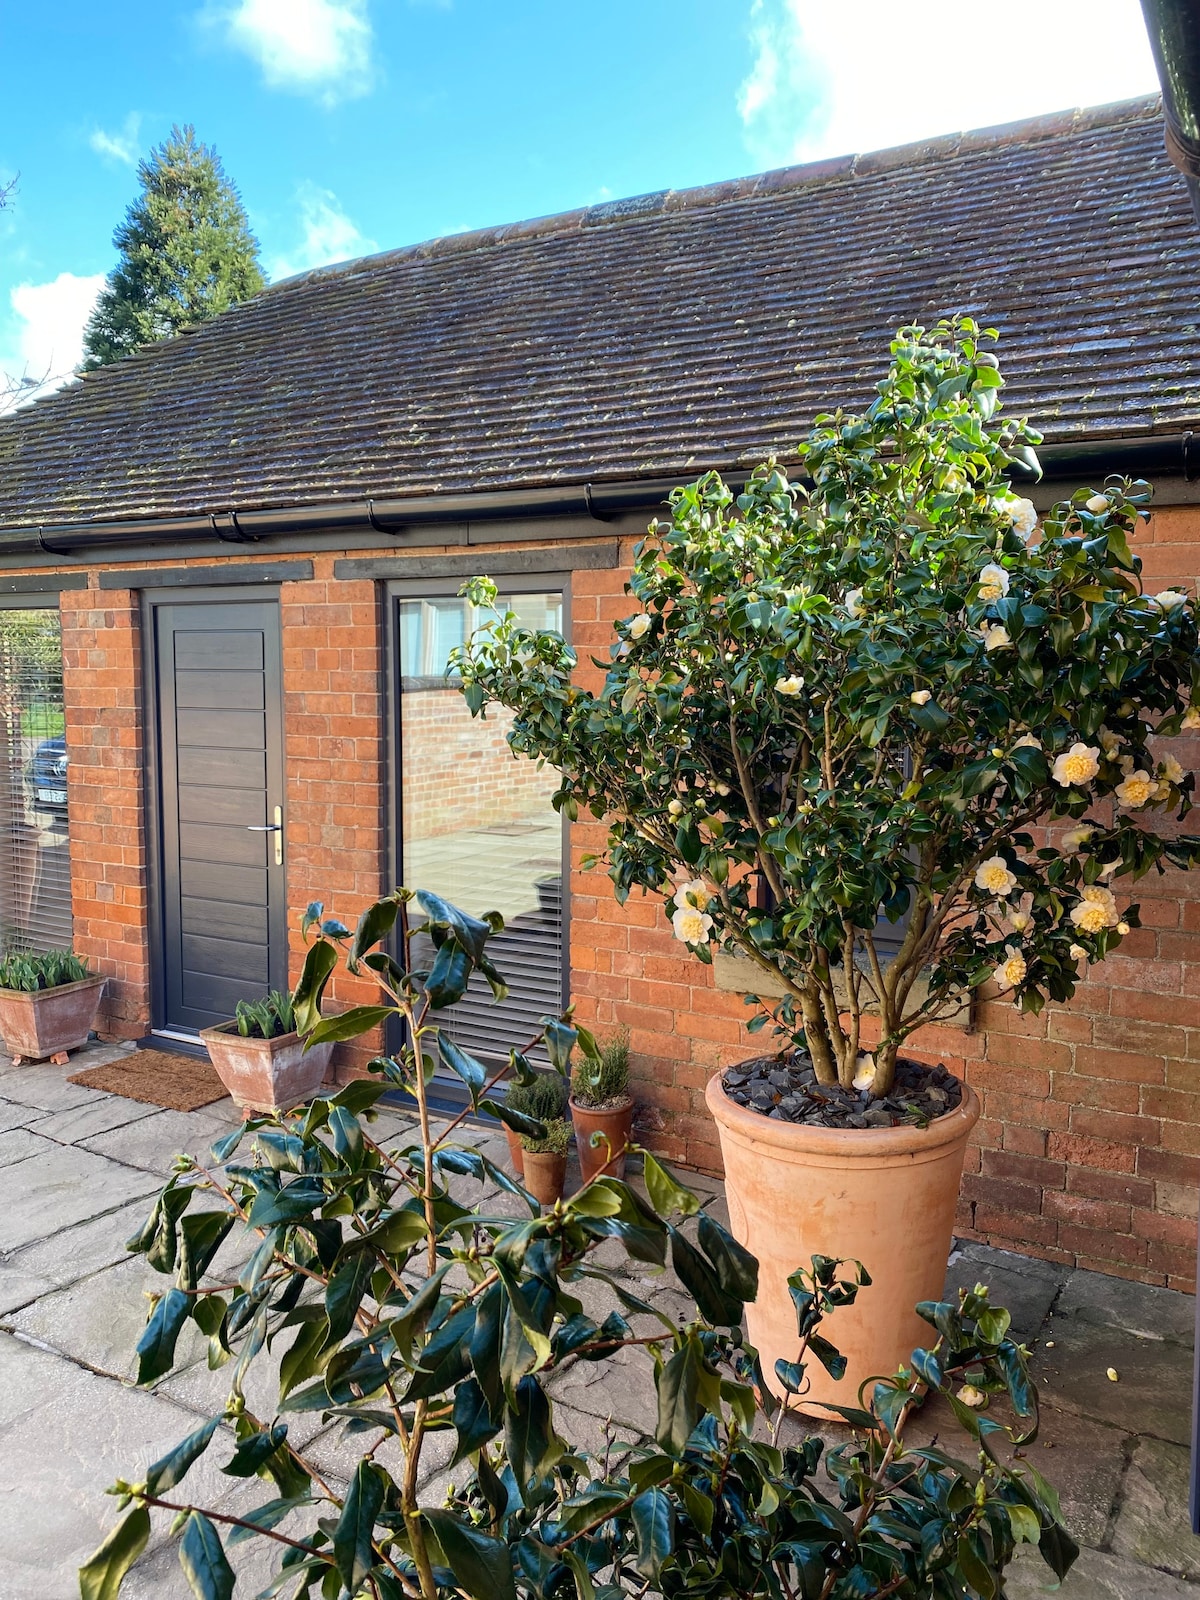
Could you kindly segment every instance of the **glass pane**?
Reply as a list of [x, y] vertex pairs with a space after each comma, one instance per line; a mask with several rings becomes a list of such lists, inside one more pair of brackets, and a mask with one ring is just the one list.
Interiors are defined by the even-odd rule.
[[67, 761], [64, 718], [60, 619], [57, 610], [30, 609], [0, 610], [0, 942], [5, 950], [70, 948], [72, 937], [69, 851], [67, 821]]
[[[497, 909], [505, 918], [506, 929], [492, 943], [493, 960], [510, 985], [510, 999], [497, 1006], [486, 983], [476, 978], [462, 1003], [445, 1016], [463, 1046], [483, 1054], [502, 1054], [529, 1041], [541, 1016], [561, 1009], [563, 988], [562, 822], [549, 803], [559, 781], [554, 771], [513, 755], [504, 739], [512, 717], [504, 711], [473, 719], [458, 689], [444, 679], [448, 652], [480, 618], [468, 615], [466, 602], [439, 599], [400, 600], [402, 854], [404, 882], [411, 888], [429, 888], [476, 916]], [[546, 592], [504, 599], [528, 625], [562, 630], [562, 594]]]

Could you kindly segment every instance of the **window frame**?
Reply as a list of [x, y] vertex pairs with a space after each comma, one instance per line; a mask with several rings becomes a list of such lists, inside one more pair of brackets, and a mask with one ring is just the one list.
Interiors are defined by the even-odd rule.
[[[385, 858], [389, 887], [404, 884], [402, 685], [401, 681], [399, 601], [454, 597], [464, 581], [459, 571], [449, 571], [446, 576], [397, 577], [384, 581], [383, 643], [386, 666], [385, 674], [386, 728]], [[502, 563], [481, 550], [478, 567], [481, 571], [491, 568], [501, 598], [517, 594], [560, 593], [562, 598], [562, 635], [569, 645], [572, 637], [571, 570], [504, 572]], [[570, 824], [565, 814], [561, 818], [562, 911], [561, 916], [561, 1005], [564, 1010], [570, 1003], [571, 979], [571, 859]], [[417, 885], [438, 892], [438, 885]]]

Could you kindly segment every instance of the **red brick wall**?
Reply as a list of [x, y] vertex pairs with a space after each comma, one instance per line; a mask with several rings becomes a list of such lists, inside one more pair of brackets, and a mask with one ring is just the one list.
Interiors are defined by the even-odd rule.
[[[928, 1029], [916, 1038], [914, 1052], [963, 1072], [983, 1098], [983, 1112], [963, 1183], [959, 1231], [995, 1245], [1173, 1287], [1193, 1286], [1200, 1164], [1200, 878], [1148, 877], [1127, 896], [1141, 902], [1143, 927], [1124, 941], [1120, 953], [1096, 968], [1070, 1005], [1027, 1018], [998, 998], [977, 1005], [975, 1031]], [[635, 897], [618, 908], [604, 873], [581, 871], [579, 857], [604, 845], [604, 827], [582, 822], [573, 829], [572, 983], [581, 1019], [600, 1028], [629, 1027], [643, 1128], [667, 1156], [711, 1171], [721, 1167], [715, 1130], [703, 1107], [703, 1088], [712, 1070], [764, 1047], [744, 1030], [741, 997], [716, 990], [712, 973], [676, 942], [658, 902]], [[1138, 539], [1151, 592], [1177, 583], [1195, 591], [1200, 564], [1200, 510], [1168, 506]], [[573, 590], [574, 638], [582, 660], [604, 652], [612, 621], [633, 609], [616, 573], [577, 573]], [[1200, 739], [1172, 743], [1183, 764], [1200, 767]]]
[[130, 592], [89, 589], [61, 594], [61, 616], [68, 775], [69, 825], [75, 951], [109, 978], [100, 1026], [113, 1038], [136, 1038], [145, 1032], [149, 1017], [150, 993], [147, 856], [143, 785], [144, 741], [141, 714], [142, 661], [138, 596]]

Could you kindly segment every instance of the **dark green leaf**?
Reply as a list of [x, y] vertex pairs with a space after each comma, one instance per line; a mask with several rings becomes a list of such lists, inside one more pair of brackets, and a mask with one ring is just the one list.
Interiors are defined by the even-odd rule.
[[745, 1302], [754, 1302], [758, 1291], [758, 1260], [706, 1212], [701, 1212], [698, 1228], [698, 1243], [715, 1268], [719, 1285], [724, 1292]]
[[664, 1450], [677, 1457], [682, 1456], [692, 1432], [701, 1416], [701, 1408], [698, 1402], [701, 1357], [696, 1341], [690, 1337], [671, 1355], [657, 1375], [658, 1414], [655, 1438]]
[[147, 1493], [157, 1495], [179, 1483], [195, 1460], [205, 1451], [220, 1420], [219, 1415], [197, 1428], [172, 1450], [155, 1462], [147, 1469], [146, 1480]]
[[189, 1314], [190, 1297], [177, 1288], [172, 1288], [158, 1300], [137, 1345], [139, 1384], [150, 1383], [171, 1370], [178, 1336]]
[[395, 1008], [388, 1005], [362, 1005], [335, 1016], [331, 1016], [318, 1022], [305, 1037], [305, 1049], [318, 1043], [334, 1041], [342, 1041], [355, 1038], [377, 1027], [395, 1013]]
[[235, 1576], [226, 1556], [216, 1527], [203, 1513], [193, 1510], [187, 1518], [179, 1548], [179, 1562], [197, 1600], [232, 1600]]
[[373, 1251], [359, 1250], [335, 1271], [328, 1281], [325, 1298], [326, 1310], [329, 1326], [329, 1343], [339, 1343], [349, 1333], [363, 1298], [369, 1288], [376, 1261]]
[[285, 1441], [287, 1436], [287, 1426], [280, 1424], [267, 1430], [257, 1431], [240, 1440], [231, 1461], [221, 1470], [227, 1475], [244, 1478], [255, 1476], [268, 1460]]
[[356, 1594], [375, 1563], [373, 1541], [376, 1520], [384, 1501], [385, 1483], [379, 1469], [365, 1459], [360, 1461], [350, 1484], [332, 1540], [333, 1555], [338, 1571], [351, 1594]]
[[669, 1228], [672, 1264], [678, 1277], [695, 1301], [702, 1316], [715, 1326], [736, 1326], [740, 1323], [744, 1309], [741, 1301], [723, 1291], [712, 1268], [676, 1228]]
[[672, 1552], [674, 1541], [674, 1511], [670, 1499], [662, 1489], [653, 1488], [638, 1496], [634, 1501], [630, 1510], [638, 1552], [636, 1566], [639, 1572], [657, 1583], [663, 1564]]
[[320, 1021], [320, 1005], [327, 983], [338, 961], [338, 952], [334, 945], [324, 940], [318, 940], [308, 950], [300, 977], [292, 996], [296, 1028], [302, 1035], [307, 1033]]
[[479, 1094], [487, 1080], [487, 1073], [483, 1066], [454, 1042], [443, 1030], [438, 1030], [437, 1039], [438, 1051], [446, 1065], [462, 1080], [469, 1090], [473, 1107], [477, 1104]]
[[425, 985], [425, 989], [431, 1009], [443, 1009], [458, 1002], [465, 992], [471, 973], [470, 957], [454, 938], [446, 940], [437, 953]]
[[500, 1425], [493, 1421], [487, 1398], [475, 1377], [467, 1377], [460, 1382], [455, 1392], [452, 1416], [452, 1421], [458, 1437], [454, 1455], [449, 1465], [453, 1467], [493, 1438], [500, 1430]]
[[146, 1547], [151, 1531], [150, 1513], [145, 1507], [134, 1507], [113, 1529], [79, 1572], [81, 1600], [116, 1600], [124, 1576]]
[[347, 967], [352, 972], [357, 972], [359, 963], [370, 949], [388, 936], [395, 924], [400, 902], [396, 896], [392, 895], [378, 901], [367, 908], [359, 919], [347, 955]]
[[456, 940], [476, 966], [484, 958], [486, 944], [493, 931], [490, 924], [469, 915], [435, 894], [423, 890], [417, 891], [415, 899], [431, 924], [452, 929]]
[[541, 1386], [533, 1376], [525, 1376], [519, 1382], [505, 1417], [505, 1437], [507, 1453], [516, 1481], [524, 1496], [529, 1487], [540, 1480], [563, 1452], [562, 1442], [553, 1431], [549, 1403]]
[[667, 1169], [647, 1152], [644, 1156], [644, 1167], [643, 1176], [651, 1203], [660, 1215], [666, 1217], [677, 1211], [686, 1216], [695, 1215], [700, 1209], [700, 1202], [697, 1196], [674, 1179]]
[[421, 1515], [440, 1546], [457, 1585], [473, 1600], [517, 1600], [512, 1564], [506, 1544], [463, 1522], [450, 1510], [423, 1509]]

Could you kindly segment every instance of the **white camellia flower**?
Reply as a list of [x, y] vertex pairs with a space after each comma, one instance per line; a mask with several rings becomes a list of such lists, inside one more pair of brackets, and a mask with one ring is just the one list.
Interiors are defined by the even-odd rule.
[[982, 569], [979, 579], [979, 599], [988, 603], [995, 602], [1008, 594], [1010, 587], [1010, 577], [1005, 569], [994, 563], [989, 563]]
[[1159, 785], [1145, 769], [1129, 770], [1121, 783], [1117, 785], [1114, 794], [1119, 807], [1131, 810], [1140, 809], [1156, 797]]
[[1077, 943], [1072, 943], [1069, 949], [1070, 957], [1076, 961], [1089, 959], [1089, 953], [1085, 948]]
[[916, 705], [921, 706], [928, 704], [932, 697], [932, 691], [925, 689], [913, 691], [910, 695], [910, 702]]
[[1096, 828], [1090, 825], [1082, 824], [1067, 830], [1064, 834], [1062, 840], [1062, 847], [1067, 853], [1074, 854], [1095, 834]]
[[1000, 899], [1006, 898], [1017, 887], [1017, 879], [1002, 856], [996, 855], [982, 862], [977, 869], [975, 875], [975, 884], [979, 889]]
[[804, 684], [804, 677], [796, 675], [776, 681], [775, 688], [777, 693], [786, 697], [793, 697], [799, 694]]
[[1031, 733], [1026, 733], [1015, 741], [1014, 748], [1032, 748], [1040, 750], [1042, 748], [1041, 741]]
[[1131, 930], [1131, 925], [1124, 921], [1117, 923], [1117, 931], [1121, 936], [1125, 936], [1129, 934]]
[[652, 617], [647, 613], [643, 612], [633, 617], [629, 624], [629, 635], [631, 639], [636, 640], [641, 639], [650, 629], [652, 625]]
[[688, 906], [701, 911], [705, 911], [713, 896], [710, 887], [701, 879], [697, 878], [680, 884], [673, 892], [677, 907]]
[[1100, 747], [1090, 747], [1078, 740], [1066, 751], [1059, 754], [1054, 761], [1052, 775], [1055, 781], [1064, 787], [1077, 787], [1090, 782], [1099, 772]]
[[1096, 736], [1107, 760], [1115, 760], [1120, 750], [1120, 738], [1110, 730], [1102, 726], [1098, 731]]
[[1030, 927], [1032, 920], [1031, 914], [1023, 911], [1016, 911], [1010, 914], [1009, 921], [1012, 928], [1016, 933], [1023, 933]]
[[1153, 596], [1154, 603], [1164, 612], [1168, 612], [1186, 604], [1188, 599], [1186, 594], [1178, 590], [1168, 589]]
[[1016, 988], [1027, 976], [1027, 963], [1023, 954], [1018, 950], [1009, 953], [1004, 961], [997, 966], [994, 976], [997, 982], [1002, 988], [1009, 989]]
[[1160, 778], [1169, 784], [1178, 785], [1183, 782], [1185, 775], [1183, 767], [1173, 756], [1169, 755], [1159, 762], [1158, 773]]
[[1100, 494], [1094, 494], [1085, 503], [1085, 509], [1092, 514], [1101, 514], [1109, 509], [1110, 503], [1106, 495]]
[[863, 592], [861, 588], [856, 588], [847, 591], [844, 598], [844, 605], [847, 613], [852, 619], [856, 619], [862, 614], [862, 596]]
[[960, 1403], [973, 1409], [981, 1409], [987, 1406], [988, 1400], [987, 1394], [972, 1384], [964, 1383], [957, 1392], [956, 1397]]
[[1082, 888], [1080, 901], [1070, 910], [1070, 921], [1085, 933], [1095, 933], [1117, 926], [1120, 920], [1114, 895], [1111, 890], [1099, 885], [1090, 885]]
[[1120, 869], [1122, 865], [1122, 859], [1118, 857], [1100, 866], [1100, 877], [1109, 877]]
[[690, 945], [706, 943], [709, 932], [713, 925], [713, 918], [695, 907], [685, 906], [677, 909], [672, 918], [673, 931], [676, 938]]
[[852, 1086], [855, 1090], [860, 1091], [870, 1088], [874, 1080], [875, 1070], [875, 1059], [873, 1055], [864, 1052], [859, 1054], [856, 1065], [856, 1071], [852, 1081]]
[[990, 652], [1010, 646], [1012, 642], [1007, 630], [1003, 625], [997, 624], [983, 625], [980, 631], [986, 652]]
[[994, 501], [996, 510], [1007, 518], [1018, 535], [1028, 542], [1037, 525], [1038, 515], [1036, 508], [1029, 499], [1008, 495]]
[[667, 809], [670, 816], [675, 817], [680, 816], [684, 810], [684, 806], [677, 798], [673, 798], [668, 804]]
[[1200, 729], [1200, 706], [1189, 706], [1183, 717], [1181, 724], [1181, 731], [1192, 731]]

